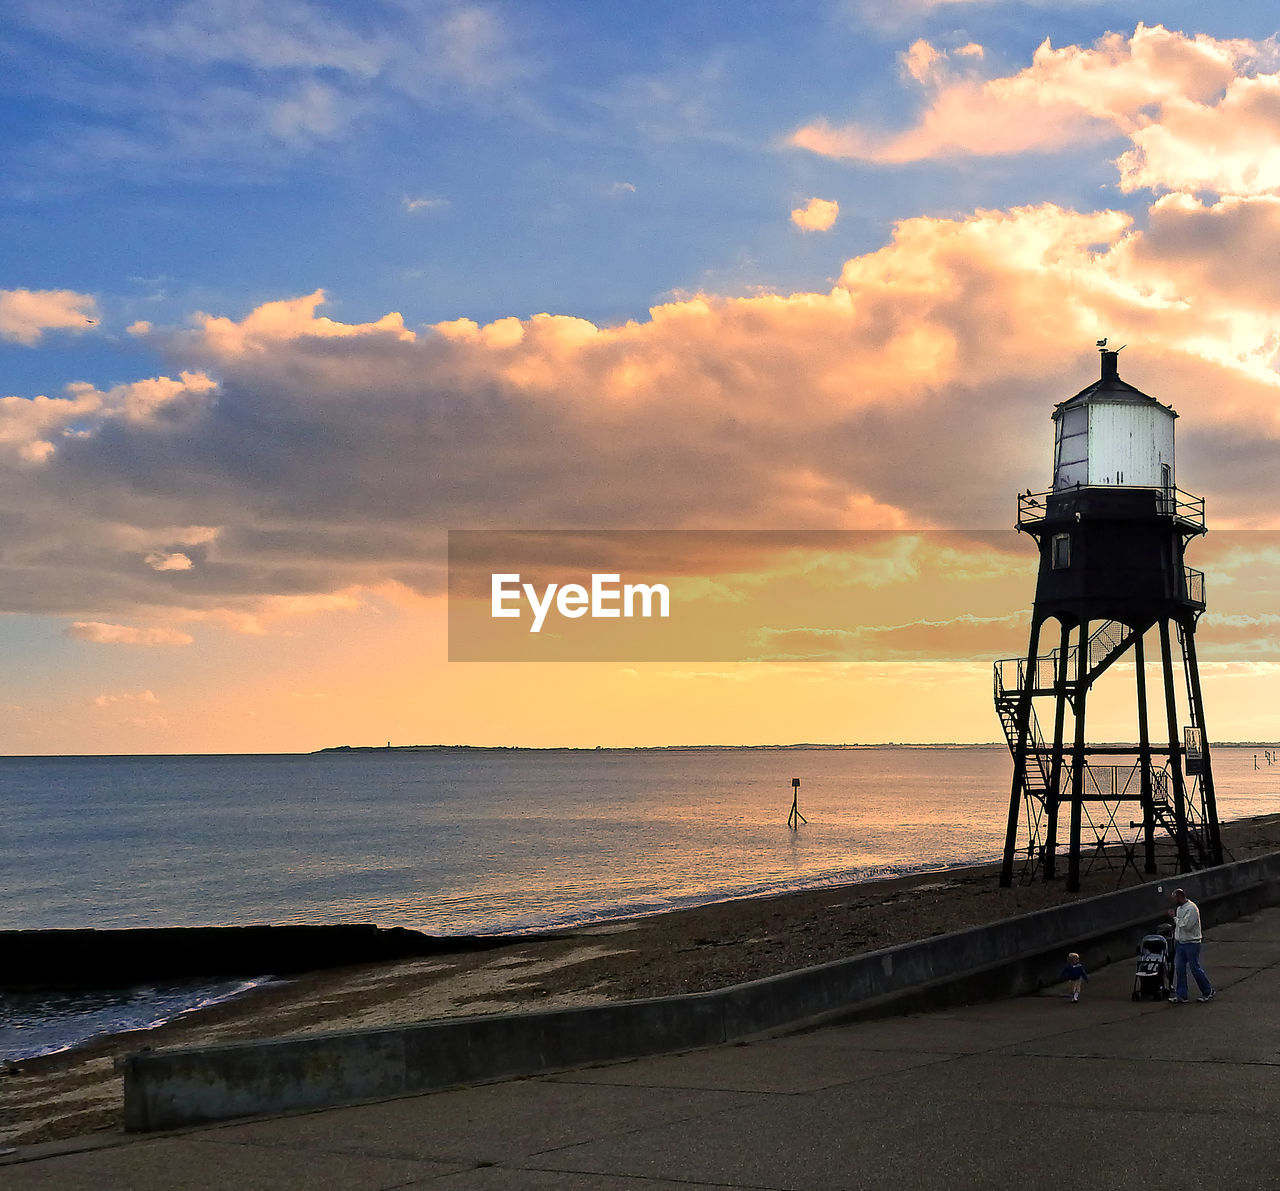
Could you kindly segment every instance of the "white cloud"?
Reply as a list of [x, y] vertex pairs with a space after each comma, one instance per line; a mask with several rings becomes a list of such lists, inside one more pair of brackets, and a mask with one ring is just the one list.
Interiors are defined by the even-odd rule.
[[402, 201], [405, 210], [410, 213], [429, 212], [444, 209], [450, 205], [449, 200], [437, 197], [413, 197], [405, 196]]
[[815, 197], [810, 199], [805, 207], [793, 209], [790, 215], [791, 221], [798, 227], [805, 231], [828, 231], [835, 223], [839, 214], [839, 203], [833, 200], [825, 200]]
[[686, 55], [658, 73], [635, 73], [619, 77], [606, 91], [594, 96], [595, 102], [603, 109], [650, 141], [665, 143], [693, 140], [733, 143], [741, 140], [732, 130], [733, 116], [726, 108], [727, 87], [734, 65], [732, 55], [723, 49], [714, 49], [702, 56]]
[[272, 98], [265, 107], [263, 127], [275, 140], [304, 146], [331, 139], [345, 131], [350, 112], [349, 99], [334, 88], [315, 81], [309, 80], [292, 88], [289, 92]]
[[157, 550], [148, 554], [144, 560], [146, 565], [157, 571], [181, 571], [190, 570], [194, 565], [192, 559], [185, 553]]
[[82, 331], [97, 322], [96, 302], [92, 296], [68, 290], [0, 290], [0, 338], [30, 346], [37, 344], [47, 330], [67, 330]]
[[311, 5], [281, 0], [269, 4], [254, 0], [203, 0], [171, 7], [158, 21], [143, 23], [133, 32], [136, 43], [153, 54], [195, 62], [221, 62], [246, 65], [267, 71], [326, 70], [366, 78], [374, 76], [395, 50], [391, 37], [361, 35]]
[[173, 176], [173, 171], [276, 173], [285, 159], [344, 142], [363, 130], [413, 111], [473, 107], [508, 110], [528, 119], [532, 107], [522, 91], [537, 69], [517, 44], [503, 10], [477, 3], [379, 4], [372, 18], [297, 0], [199, 0], [171, 5], [21, 5], [13, 16], [32, 47], [49, 47], [16, 60], [19, 86], [29, 93], [54, 97], [47, 138], [6, 164], [28, 186], [67, 184], [95, 170]]
[[188, 645], [194, 640], [189, 634], [176, 630], [158, 627], [143, 628], [99, 622], [78, 622], [69, 625], [68, 635], [80, 640], [101, 644], [116, 644], [153, 646], [160, 645]]
[[[1060, 10], [1098, 6], [1102, 0], [1020, 0], [1014, 5], [1010, 5], [1009, 0], [839, 0], [839, 8], [853, 27], [859, 28], [866, 24], [885, 30], [897, 30], [917, 22], [938, 10], [943, 10], [945, 16], [950, 16], [950, 10], [961, 8], [973, 10], [992, 7], [998, 4], [1007, 7]], [[961, 17], [950, 17], [958, 21]]]
[[514, 51], [510, 35], [496, 10], [469, 4], [459, 6], [444, 15], [429, 33], [429, 59], [431, 66], [454, 85], [460, 85], [474, 91], [491, 91], [509, 86], [530, 74], [530, 68]]

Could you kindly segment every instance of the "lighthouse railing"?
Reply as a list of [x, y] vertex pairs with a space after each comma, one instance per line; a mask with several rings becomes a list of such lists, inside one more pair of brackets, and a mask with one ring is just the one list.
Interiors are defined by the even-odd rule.
[[[997, 700], [1007, 695], [1021, 695], [1027, 687], [1027, 661], [1023, 656], [996, 660], [994, 664], [994, 692]], [[1034, 688], [1043, 672], [1040, 665], [1048, 659], [1038, 657], [1035, 672], [1036, 682], [1032, 682]], [[1049, 686], [1053, 680], [1053, 673], [1051, 668], [1047, 671]]]
[[[1109, 491], [1124, 490], [1157, 492], [1156, 510], [1158, 514], [1200, 532], [1205, 531], [1205, 498], [1180, 489], [1135, 485], [1102, 485]], [[1049, 497], [1070, 492], [1073, 488], [1062, 487], [1038, 492], [1027, 491], [1018, 495], [1017, 525], [1019, 529], [1045, 521], [1048, 516]], [[1077, 484], [1074, 488], [1091, 487]]]
[[1161, 514], [1201, 531], [1205, 530], [1205, 501], [1203, 497], [1176, 488], [1162, 490], [1159, 505]]
[[1203, 572], [1184, 565], [1185, 596], [1188, 602], [1201, 607], [1205, 607], [1205, 576]]
[[1029, 491], [1018, 494], [1018, 511], [1017, 524], [1020, 529], [1025, 525], [1042, 521], [1046, 518], [1048, 497], [1052, 494], [1051, 491], [1036, 493]]

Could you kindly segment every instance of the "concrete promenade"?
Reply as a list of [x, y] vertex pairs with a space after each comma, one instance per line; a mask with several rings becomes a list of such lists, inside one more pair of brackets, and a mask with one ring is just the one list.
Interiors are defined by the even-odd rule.
[[1126, 959], [1094, 974], [1079, 1005], [1069, 1004], [1059, 986], [1041, 995], [824, 1029], [805, 1034], [377, 1103], [141, 1136], [115, 1134], [24, 1150], [0, 1163], [3, 1191], [200, 1191], [231, 1187], [239, 1191], [389, 1191], [394, 1188], [655, 1191], [696, 1188], [877, 1188], [1276, 1188], [1280, 1182], [1280, 906], [1210, 930], [1202, 959], [1219, 992], [1210, 1004], [1132, 1003], [1133, 965]]

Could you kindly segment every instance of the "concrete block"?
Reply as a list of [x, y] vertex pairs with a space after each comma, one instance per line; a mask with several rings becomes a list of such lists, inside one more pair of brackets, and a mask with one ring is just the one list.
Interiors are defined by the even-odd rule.
[[380, 1030], [338, 1033], [169, 1051], [148, 1051], [130, 1055], [124, 1060], [125, 1128], [131, 1131], [148, 1131], [195, 1123], [398, 1095], [406, 1091], [404, 1030]]

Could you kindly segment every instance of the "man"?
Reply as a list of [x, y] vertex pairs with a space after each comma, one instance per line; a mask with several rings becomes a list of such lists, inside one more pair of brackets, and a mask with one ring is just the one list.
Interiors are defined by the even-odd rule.
[[1199, 1002], [1204, 1003], [1214, 999], [1215, 991], [1199, 960], [1202, 938], [1201, 918], [1198, 906], [1186, 896], [1185, 891], [1179, 888], [1173, 892], [1174, 907], [1167, 912], [1174, 919], [1175, 965], [1175, 992], [1168, 998], [1171, 1003], [1179, 1004], [1188, 1002], [1187, 972], [1190, 968], [1201, 994]]

